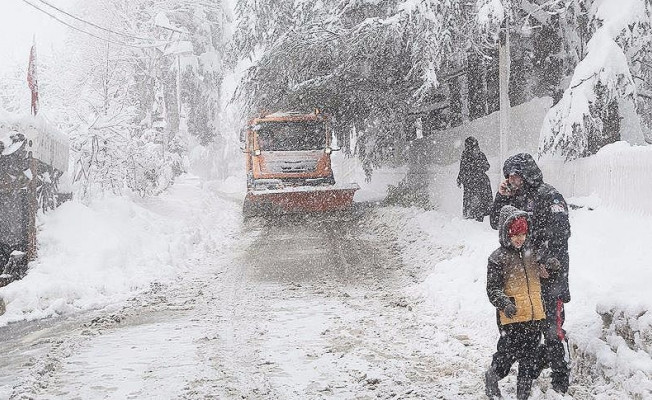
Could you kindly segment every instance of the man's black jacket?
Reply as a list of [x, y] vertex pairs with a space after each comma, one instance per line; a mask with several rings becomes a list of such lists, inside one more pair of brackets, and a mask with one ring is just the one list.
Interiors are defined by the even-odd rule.
[[547, 264], [549, 259], [555, 258], [561, 263], [561, 268], [557, 271], [549, 271], [550, 277], [542, 280], [543, 295], [558, 299], [566, 302], [570, 301], [570, 295], [568, 281], [569, 264], [568, 247], [568, 240], [571, 234], [568, 211], [568, 207], [562, 195], [552, 186], [543, 182], [543, 177], [541, 171], [531, 155], [522, 153], [509, 157], [505, 162], [503, 171], [506, 178], [511, 174], [517, 174], [523, 178], [524, 184], [516, 193], [511, 196], [496, 194], [490, 217], [491, 228], [497, 229], [500, 210], [504, 205], [511, 205], [526, 212], [531, 213], [530, 243], [535, 253], [537, 261], [542, 264]]

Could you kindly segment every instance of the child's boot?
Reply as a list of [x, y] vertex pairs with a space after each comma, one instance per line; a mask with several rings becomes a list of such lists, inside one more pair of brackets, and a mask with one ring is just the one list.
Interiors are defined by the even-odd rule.
[[498, 376], [495, 367], [491, 366], [485, 373], [485, 392], [487, 396], [491, 399], [497, 399], [501, 397], [501, 393], [498, 384]]

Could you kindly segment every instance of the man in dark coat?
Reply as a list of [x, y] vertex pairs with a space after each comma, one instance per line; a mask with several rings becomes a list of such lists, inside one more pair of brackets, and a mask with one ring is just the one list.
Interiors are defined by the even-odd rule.
[[463, 205], [463, 217], [469, 219], [475, 219], [479, 221], [483, 221], [484, 217], [488, 215], [493, 201], [490, 180], [486, 173], [490, 166], [485, 155], [480, 149], [477, 140], [473, 137], [468, 137], [465, 141], [465, 148], [461, 156], [459, 173], [457, 179], [457, 186], [464, 186]]
[[571, 300], [568, 281], [569, 267], [568, 242], [571, 233], [567, 205], [562, 195], [551, 185], [544, 183], [542, 173], [532, 156], [526, 153], [519, 153], [508, 158], [504, 163], [503, 172], [506, 179], [499, 186], [490, 216], [491, 227], [497, 228], [501, 208], [508, 204], [532, 214], [531, 244], [537, 261], [546, 267], [549, 277], [541, 279], [542, 295], [546, 311], [546, 326], [544, 330], [545, 344], [542, 366], [547, 362], [552, 370], [552, 386], [557, 392], [566, 393], [569, 385], [569, 366], [568, 368], [566, 333], [562, 327], [565, 319], [564, 304]]

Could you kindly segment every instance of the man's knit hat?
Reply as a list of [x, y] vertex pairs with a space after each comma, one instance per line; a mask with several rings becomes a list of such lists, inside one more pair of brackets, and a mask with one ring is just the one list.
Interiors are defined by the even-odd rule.
[[526, 234], [528, 230], [528, 223], [525, 217], [519, 217], [511, 221], [508, 227], [508, 237], [515, 236], [521, 234]]

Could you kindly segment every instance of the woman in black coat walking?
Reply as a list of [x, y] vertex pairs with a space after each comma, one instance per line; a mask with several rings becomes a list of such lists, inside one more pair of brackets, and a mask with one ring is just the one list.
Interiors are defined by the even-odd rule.
[[480, 150], [477, 139], [471, 136], [465, 139], [465, 148], [462, 154], [460, 164], [460, 170], [457, 179], [458, 186], [464, 186], [463, 205], [463, 217], [469, 219], [475, 219], [483, 222], [484, 216], [489, 215], [493, 202], [491, 186], [489, 178], [486, 173], [490, 166], [484, 153]]

